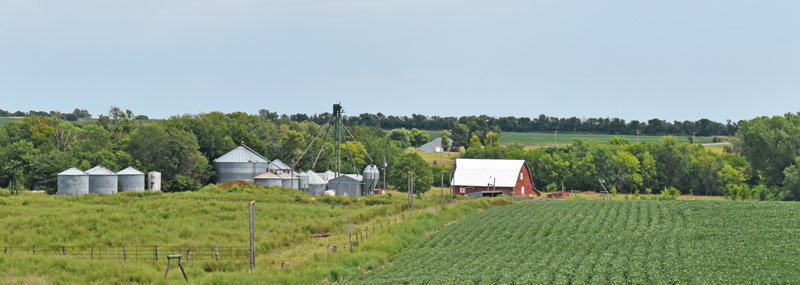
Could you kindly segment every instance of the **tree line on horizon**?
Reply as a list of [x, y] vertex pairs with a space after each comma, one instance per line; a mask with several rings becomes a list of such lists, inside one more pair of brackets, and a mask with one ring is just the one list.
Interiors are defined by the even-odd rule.
[[[346, 123], [354, 125], [378, 126], [384, 129], [398, 129], [447, 130], [457, 123], [466, 125], [473, 129], [491, 126], [498, 132], [551, 132], [555, 131], [581, 133], [612, 134], [625, 134], [629, 135], [638, 133], [647, 135], [702, 136], [733, 136], [738, 129], [739, 122], [728, 120], [724, 123], [713, 121], [705, 118], [694, 121], [685, 120], [671, 122], [655, 118], [649, 120], [645, 122], [636, 120], [627, 121], [619, 118], [581, 118], [575, 117], [563, 118], [548, 116], [542, 114], [537, 117], [516, 117], [512, 116], [494, 117], [485, 115], [453, 117], [429, 116], [414, 113], [410, 116], [401, 116], [387, 115], [379, 112], [375, 114], [365, 113], [354, 116], [345, 116]], [[64, 120], [73, 121], [83, 118], [92, 118], [87, 110], [77, 108], [71, 113], [61, 113], [57, 111], [20, 111], [12, 112], [0, 109], [0, 117], [53, 116], [60, 113]], [[310, 115], [301, 113], [288, 115], [261, 109], [257, 114], [267, 119], [299, 122], [310, 121], [320, 124], [324, 124], [330, 116], [328, 112]], [[134, 119], [141, 120], [148, 120], [148, 116], [140, 115]]]

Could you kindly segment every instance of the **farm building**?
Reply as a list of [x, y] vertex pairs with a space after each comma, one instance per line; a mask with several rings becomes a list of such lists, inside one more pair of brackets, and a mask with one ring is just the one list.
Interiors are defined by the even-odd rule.
[[541, 194], [533, 188], [533, 184], [529, 168], [524, 160], [482, 159], [456, 159], [456, 168], [452, 184], [454, 193], [458, 195], [474, 197], [506, 195], [525, 196], [531, 195], [540, 196]]
[[421, 146], [421, 152], [426, 152], [431, 153], [429, 152], [434, 152], [438, 153], [443, 151], [442, 145], [441, 141], [443, 140], [441, 138], [437, 138], [432, 141]]
[[283, 162], [279, 159], [274, 159], [276, 160], [271, 161], [268, 166], [267, 171], [279, 174], [290, 172], [292, 171], [292, 168], [285, 163]]
[[241, 181], [254, 182], [254, 178], [267, 170], [267, 166], [270, 162], [264, 157], [243, 144], [222, 156], [214, 160], [214, 165], [218, 173], [217, 183], [224, 183], [237, 180]]

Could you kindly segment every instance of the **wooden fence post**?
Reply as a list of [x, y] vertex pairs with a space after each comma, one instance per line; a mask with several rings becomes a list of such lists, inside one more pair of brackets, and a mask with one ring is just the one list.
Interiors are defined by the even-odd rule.
[[7, 254], [8, 246], [9, 245], [5, 244], [4, 253], [5, 254]]
[[350, 232], [349, 236], [350, 248], [350, 253], [353, 253], [353, 244], [352, 235]]
[[155, 260], [157, 263], [158, 259], [158, 247], [156, 244], [154, 250], [155, 256]]
[[215, 246], [215, 257], [217, 262], [219, 262], [219, 253], [218, 249], [219, 247], [219, 243], [217, 242]]
[[[127, 260], [127, 258], [126, 247], [124, 246], [122, 246], [123, 254], [123, 260]], [[188, 260], [188, 255], [187, 257], [187, 262]]]
[[37, 254], [36, 253], [36, 246], [34, 243], [33, 248], [33, 255]]
[[93, 259], [94, 255], [94, 246], [92, 246], [91, 249], [91, 259]]
[[62, 255], [64, 255], [65, 257], [66, 253], [66, 246], [62, 246]]
[[191, 241], [188, 245], [187, 251], [186, 254], [186, 263], [188, 264], [190, 259], [191, 243]]
[[250, 236], [250, 271], [251, 275], [255, 267], [255, 255], [254, 234], [254, 230], [255, 200], [254, 200], [250, 202], [249, 211]]

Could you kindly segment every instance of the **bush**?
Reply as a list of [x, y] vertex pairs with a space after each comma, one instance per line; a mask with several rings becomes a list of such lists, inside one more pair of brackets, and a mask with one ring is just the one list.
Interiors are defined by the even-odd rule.
[[201, 183], [189, 177], [181, 175], [176, 175], [173, 179], [165, 183], [164, 192], [177, 192], [192, 191], [196, 191], [202, 187]]
[[558, 191], [558, 187], [555, 183], [551, 183], [546, 186], [546, 191], [549, 192], [554, 192]]

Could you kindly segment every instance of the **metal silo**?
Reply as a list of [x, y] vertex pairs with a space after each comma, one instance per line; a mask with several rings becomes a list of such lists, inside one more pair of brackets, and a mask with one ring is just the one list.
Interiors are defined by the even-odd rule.
[[362, 195], [367, 195], [371, 194], [373, 189], [374, 189], [373, 186], [377, 180], [377, 175], [373, 172], [372, 165], [367, 165], [364, 170], [363, 173], [363, 183], [364, 181], [363, 191]]
[[281, 187], [287, 188], [298, 189], [298, 178], [296, 173], [292, 172], [288, 173], [284, 173], [280, 175], [280, 176], [282, 183]]
[[307, 192], [309, 185], [309, 175], [306, 173], [301, 172], [296, 175], [296, 176], [298, 180], [298, 185], [299, 189], [305, 192]]
[[278, 186], [278, 187], [282, 186], [281, 178], [279, 176], [269, 172], [266, 172], [254, 178], [254, 182], [257, 184], [265, 186]]
[[150, 191], [161, 191], [161, 173], [156, 171], [152, 171], [147, 173], [147, 189]]
[[95, 167], [86, 171], [89, 177], [89, 193], [104, 194], [116, 194], [118, 189], [118, 176], [113, 172], [101, 166], [95, 166]]
[[144, 192], [145, 186], [145, 173], [142, 172], [132, 167], [128, 167], [118, 172], [119, 191], [123, 191], [124, 192], [128, 191], [137, 192]]
[[324, 195], [324, 193], [327, 188], [327, 181], [322, 179], [319, 175], [309, 170], [306, 174], [308, 175], [308, 189], [306, 192], [312, 195], [320, 196]]
[[336, 196], [345, 196], [356, 197], [361, 196], [363, 189], [363, 176], [355, 174], [344, 174], [328, 181], [328, 189], [335, 190]]
[[265, 172], [269, 163], [267, 159], [243, 144], [222, 156], [214, 160], [214, 165], [218, 174], [217, 183], [224, 183], [237, 180], [241, 181], [254, 182], [254, 177]]
[[71, 168], [58, 174], [57, 181], [57, 195], [71, 196], [80, 195], [84, 195], [89, 193], [89, 176], [84, 172], [76, 168]]

